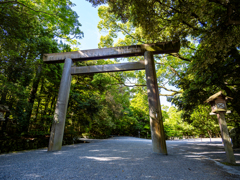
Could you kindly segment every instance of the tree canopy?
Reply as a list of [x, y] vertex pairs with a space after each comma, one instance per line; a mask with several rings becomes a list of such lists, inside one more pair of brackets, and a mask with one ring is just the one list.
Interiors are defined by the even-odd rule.
[[[14, 119], [15, 123], [19, 124], [18, 129], [20, 131], [27, 132], [29, 127], [34, 101], [40, 96], [39, 88], [43, 89], [49, 87], [49, 84], [45, 86], [44, 82], [47, 81], [54, 84], [58, 84], [59, 80], [59, 73], [61, 73], [61, 65], [47, 65], [42, 63], [42, 58], [44, 53], [47, 53], [63, 51], [69, 49], [69, 45], [64, 45], [55, 38], [65, 38], [71, 42], [71, 37], [82, 38], [83, 34], [80, 28], [81, 25], [78, 21], [78, 16], [70, 7], [74, 5], [69, 1], [50, 1], [42, 0], [33, 2], [33, 1], [24, 0], [12, 1], [4, 0], [0, 2], [0, 54], [0, 103], [10, 106], [11, 114], [10, 112], [6, 114], [6, 120], [3, 124], [2, 133], [6, 128], [7, 124], [9, 123], [8, 119]], [[45, 76], [50, 75], [52, 70], [51, 80]]]
[[[228, 107], [231, 108], [240, 115], [239, 109], [240, 105], [238, 99], [239, 99], [240, 71], [239, 72], [240, 60], [239, 54], [240, 38], [239, 32], [240, 28], [240, 3], [236, 0], [225, 1], [217, 0], [203, 0], [193, 1], [171, 0], [164, 1], [158, 0], [132, 0], [128, 1], [124, 0], [87, 0], [95, 6], [107, 3], [108, 5], [105, 9], [109, 15], [108, 20], [112, 22], [108, 24], [109, 30], [109, 37], [118, 31], [128, 34], [133, 39], [130, 43], [150, 43], [162, 41], [170, 41], [180, 39], [181, 43], [181, 51], [177, 54], [171, 54], [165, 57], [168, 62], [172, 63], [171, 59], [175, 57], [174, 61], [183, 61], [185, 65], [180, 68], [171, 68], [178, 77], [173, 80], [169, 80], [171, 85], [173, 85], [182, 91], [181, 95], [176, 95], [169, 98], [169, 100], [176, 104], [180, 109], [184, 110], [185, 117], [189, 119], [190, 115], [199, 104], [203, 104], [208, 97], [220, 90], [224, 90], [227, 95], [233, 98]], [[126, 25], [125, 28], [117, 22], [121, 22]], [[115, 27], [109, 27], [115, 23]]]

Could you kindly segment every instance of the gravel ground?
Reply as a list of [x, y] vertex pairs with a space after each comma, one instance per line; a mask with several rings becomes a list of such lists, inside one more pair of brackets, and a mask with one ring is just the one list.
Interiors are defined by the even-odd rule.
[[[47, 148], [43, 149], [4, 154], [0, 155], [0, 179], [89, 179], [107, 179], [158, 179], [206, 179], [240, 179], [240, 171], [237, 166], [234, 168], [216, 163], [216, 160], [224, 161], [224, 153], [221, 153], [221, 141], [211, 142], [188, 141], [184, 140], [180, 141], [167, 141], [168, 152], [169, 156], [152, 153], [151, 140], [129, 137], [114, 137], [106, 140], [94, 140], [89, 143], [85, 143], [73, 145], [63, 146], [62, 151], [51, 152], [47, 152]], [[217, 153], [213, 154], [215, 148]]]

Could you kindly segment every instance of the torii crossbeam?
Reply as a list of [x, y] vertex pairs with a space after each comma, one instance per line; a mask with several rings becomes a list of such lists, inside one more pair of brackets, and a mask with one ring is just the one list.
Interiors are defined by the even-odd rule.
[[[167, 154], [167, 150], [164, 132], [161, 108], [154, 61], [153, 54], [161, 54], [178, 52], [180, 48], [180, 41], [175, 42], [166, 42], [151, 44], [147, 44], [117, 47], [97, 49], [60, 53], [44, 54], [43, 62], [48, 63], [64, 63], [63, 73], [62, 75], [58, 97], [49, 141], [48, 151], [52, 151], [61, 150], [65, 124], [69, 94], [71, 83], [71, 75], [94, 73], [115, 72], [120, 71], [141, 70], [145, 69], [148, 95], [149, 109], [152, 143], [153, 151], [157, 153]], [[144, 61], [134, 62], [128, 63], [112, 64], [92, 66], [76, 67], [72, 67], [73, 62], [78, 61], [105, 59], [123, 57], [129, 57], [131, 56], [144, 56]]]

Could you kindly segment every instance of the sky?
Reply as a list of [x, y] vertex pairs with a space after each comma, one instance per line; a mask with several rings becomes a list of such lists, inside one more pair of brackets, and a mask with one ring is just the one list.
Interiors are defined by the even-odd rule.
[[98, 23], [100, 20], [100, 18], [98, 16], [98, 8], [94, 8], [90, 3], [85, 0], [72, 0], [73, 3], [77, 5], [76, 6], [72, 8], [77, 13], [79, 17], [79, 21], [82, 25], [81, 30], [82, 30], [84, 34], [84, 38], [80, 40], [81, 45], [79, 46], [80, 50], [92, 49], [96, 49], [98, 48], [98, 44], [100, 40], [101, 35], [97, 27]]
[[[97, 26], [100, 19], [98, 16], [98, 7], [94, 8], [90, 3], [85, 0], [72, 0], [73, 3], [77, 5], [76, 6], [72, 8], [77, 13], [79, 17], [79, 21], [82, 25], [81, 30], [82, 30], [84, 34], [84, 38], [80, 40], [81, 45], [79, 46], [78, 46], [80, 50], [95, 49], [99, 48], [98, 47], [98, 44], [100, 40], [101, 35], [106, 35], [102, 32], [99, 32]], [[160, 99], [161, 105], [164, 105], [170, 107], [171, 105], [171, 103], [167, 102], [166, 97], [162, 97], [161, 95]], [[162, 89], [161, 93], [165, 94], [170, 93]]]

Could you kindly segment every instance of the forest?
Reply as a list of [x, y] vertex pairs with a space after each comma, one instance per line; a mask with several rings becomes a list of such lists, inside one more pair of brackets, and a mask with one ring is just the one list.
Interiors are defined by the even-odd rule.
[[[240, 6], [239, 0], [199, 0], [193, 1], [167, 0], [87, 0], [93, 7], [98, 8], [98, 14], [100, 18], [98, 29], [109, 33], [101, 36], [98, 46], [100, 48], [172, 41], [180, 40], [181, 46], [179, 53], [154, 55], [160, 97], [166, 96], [172, 107], [162, 106], [162, 117], [166, 138], [190, 136], [220, 137], [220, 132], [216, 116], [210, 116], [211, 106], [205, 102], [207, 98], [219, 91], [223, 91], [226, 96], [230, 97], [227, 106], [231, 113], [226, 115], [226, 119], [229, 130], [239, 127], [240, 123]], [[63, 69], [63, 64], [49, 64], [43, 63], [43, 54], [51, 53], [77, 51], [77, 46], [84, 37], [77, 13], [71, 9], [75, 5], [69, 0], [18, 0], [14, 1], [0, 0], [0, 104], [8, 107], [9, 111], [4, 112], [4, 120], [0, 121], [0, 139], [11, 139], [41, 137], [49, 137]], [[139, 136], [145, 138], [151, 138], [145, 70], [120, 72], [73, 76], [71, 86], [64, 135], [71, 138], [77, 137], [106, 138], [112, 135]], [[130, 58], [75, 62], [73, 66], [86, 66], [140, 61], [144, 57], [128, 57]], [[165, 94], [163, 90], [170, 92]]]

